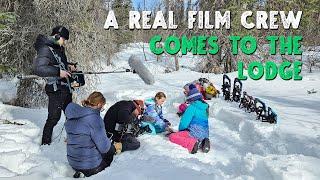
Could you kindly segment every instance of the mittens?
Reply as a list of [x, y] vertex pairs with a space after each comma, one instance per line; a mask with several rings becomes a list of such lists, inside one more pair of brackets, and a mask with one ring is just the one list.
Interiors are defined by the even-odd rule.
[[120, 142], [114, 142], [114, 146], [116, 150], [116, 154], [120, 154], [122, 151], [122, 143]]

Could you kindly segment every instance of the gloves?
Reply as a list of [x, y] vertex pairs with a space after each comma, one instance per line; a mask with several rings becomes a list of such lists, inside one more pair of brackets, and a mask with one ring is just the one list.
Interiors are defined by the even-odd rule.
[[122, 143], [120, 142], [114, 142], [114, 146], [116, 150], [116, 154], [120, 154], [122, 151]]
[[170, 120], [169, 122], [167, 119], [164, 119], [164, 121], [166, 125], [167, 126], [171, 126]]

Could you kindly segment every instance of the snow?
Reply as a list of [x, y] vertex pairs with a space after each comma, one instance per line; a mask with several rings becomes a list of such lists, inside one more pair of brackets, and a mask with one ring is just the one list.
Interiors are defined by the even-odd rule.
[[[320, 153], [320, 93], [320, 72], [315, 72], [311, 74], [303, 72], [303, 81], [285, 81], [278, 78], [273, 81], [262, 80], [258, 81], [248, 80], [243, 82], [244, 90], [250, 94], [263, 100], [276, 111], [281, 121], [275, 125], [257, 121], [253, 113], [249, 114], [238, 108], [238, 103], [224, 101], [222, 97], [208, 101], [210, 105], [210, 138], [212, 150], [206, 154], [199, 152], [193, 155], [188, 153], [186, 149], [169, 142], [167, 138], [162, 135], [143, 135], [139, 137], [141, 144], [140, 149], [130, 152], [125, 152], [115, 157], [114, 162], [104, 171], [87, 179], [153, 179], [173, 179], [177, 178], [186, 180], [201, 179], [199, 180], [227, 179], [320, 179]], [[0, 104], [0, 176], [15, 179], [71, 179], [74, 172], [67, 162], [66, 155], [65, 133], [63, 126], [65, 117], [63, 116], [54, 130], [54, 143], [50, 146], [40, 146], [42, 131], [47, 114], [47, 109], [29, 109], [2, 104]], [[177, 129], [180, 120], [175, 113], [177, 105], [183, 101], [182, 85], [199, 78], [204, 77], [210, 79], [219, 89], [222, 84], [222, 75], [206, 74], [197, 73], [187, 69], [195, 67], [197, 59], [189, 55], [183, 58], [179, 63], [189, 68], [182, 68], [179, 72], [164, 73], [164, 69], [170, 66], [171, 60], [164, 58], [160, 62], [156, 62], [156, 58], [146, 47], [147, 57], [146, 65], [155, 76], [156, 84], [147, 86], [137, 75], [128, 73], [102, 75], [101, 80], [96, 90], [102, 91], [107, 100], [107, 107], [122, 99], [145, 98], [151, 97], [158, 91], [163, 91], [169, 96], [164, 106], [165, 117], [173, 123], [173, 127]], [[137, 54], [143, 59], [141, 44], [131, 44], [114, 57], [114, 67], [105, 67], [105, 70], [128, 68], [127, 60], [131, 54]], [[5, 94], [13, 98], [15, 93], [14, 82], [0, 81], [1, 102]], [[6, 124], [2, 124], [3, 119], [26, 124], [21, 126]], [[319, 92], [311, 95], [306, 92], [312, 88]], [[237, 76], [237, 72], [228, 74], [232, 79]]]
[[9, 103], [13, 101], [16, 97], [17, 92], [16, 91], [16, 87], [17, 79], [9, 81], [3, 80], [4, 79], [0, 79], [0, 102], [2, 102]]

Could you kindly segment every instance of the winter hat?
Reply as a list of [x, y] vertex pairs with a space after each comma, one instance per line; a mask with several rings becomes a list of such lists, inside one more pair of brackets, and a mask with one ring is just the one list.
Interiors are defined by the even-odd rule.
[[143, 114], [144, 110], [144, 101], [142, 100], [133, 100], [134, 104], [140, 115]]
[[189, 86], [193, 83], [188, 83], [184, 85], [183, 87], [188, 93], [189, 89]]
[[202, 100], [203, 98], [202, 94], [201, 94], [194, 84], [190, 84], [192, 85], [189, 85], [189, 91], [187, 95], [188, 95], [187, 97], [187, 101], [192, 102], [198, 100]]
[[66, 27], [62, 26], [57, 26], [53, 28], [52, 31], [51, 36], [56, 35], [54, 34], [59, 34], [59, 35], [67, 40], [69, 40], [69, 31]]

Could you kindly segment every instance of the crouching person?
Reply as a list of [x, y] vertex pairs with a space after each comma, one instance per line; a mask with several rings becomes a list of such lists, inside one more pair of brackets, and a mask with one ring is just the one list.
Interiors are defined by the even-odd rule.
[[208, 113], [209, 105], [203, 101], [202, 96], [198, 89], [192, 83], [189, 87], [190, 91], [188, 92], [188, 96], [193, 98], [189, 98], [189, 105], [186, 110], [183, 114], [179, 126], [179, 132], [173, 133], [169, 135], [169, 140], [174, 143], [182, 146], [188, 149], [191, 154], [197, 153], [198, 149], [201, 148], [203, 152], [207, 153], [210, 149], [209, 133], [208, 120]]
[[132, 130], [133, 125], [136, 123], [143, 113], [144, 107], [144, 103], [142, 100], [124, 101], [124, 100], [116, 103], [109, 108], [104, 118], [105, 128], [109, 138], [111, 138], [114, 144], [117, 148], [117, 155], [121, 152], [127, 151], [134, 150], [138, 149], [140, 147], [140, 143], [135, 136]]
[[143, 124], [151, 126], [150, 130], [154, 131], [153, 134], [158, 133], [160, 133], [166, 131], [170, 131], [169, 125], [170, 127], [171, 123], [163, 117], [162, 106], [164, 103], [166, 99], [166, 95], [162, 92], [158, 92], [155, 96], [154, 98], [146, 99], [145, 101], [146, 109], [144, 113], [143, 120]]
[[67, 158], [70, 165], [76, 172], [75, 177], [79, 177], [81, 172], [87, 177], [96, 174], [100, 172], [110, 165], [113, 160], [113, 157], [116, 151], [114, 146], [112, 145], [105, 132], [105, 128], [103, 120], [100, 116], [100, 112], [105, 104], [105, 99], [103, 95], [99, 92], [93, 92], [87, 99], [82, 102], [83, 106], [73, 103], [69, 104], [66, 109], [66, 116], [67, 120], [65, 124], [65, 127], [67, 135]]

